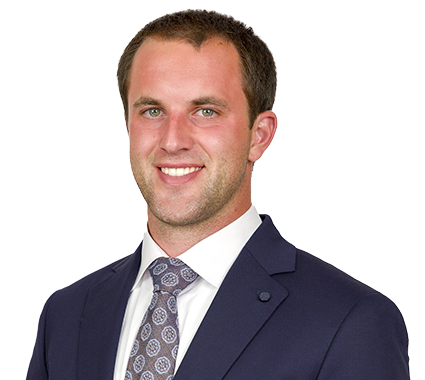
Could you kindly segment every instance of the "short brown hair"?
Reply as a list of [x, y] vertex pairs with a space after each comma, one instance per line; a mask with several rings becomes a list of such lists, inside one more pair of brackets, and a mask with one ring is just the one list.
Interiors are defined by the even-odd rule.
[[248, 103], [250, 127], [258, 115], [267, 110], [271, 110], [274, 102], [277, 82], [275, 64], [272, 54], [264, 42], [256, 35], [251, 28], [229, 16], [223, 15], [213, 11], [197, 10], [188, 10], [166, 15], [151, 22], [138, 32], [125, 49], [120, 59], [117, 74], [120, 94], [122, 99], [127, 120], [128, 120], [128, 98], [129, 80], [134, 57], [139, 48], [147, 38], [154, 37], [169, 40], [184, 40], [199, 48], [206, 41], [214, 37], [222, 38], [227, 41], [233, 43], [239, 54], [242, 68], [243, 89]]

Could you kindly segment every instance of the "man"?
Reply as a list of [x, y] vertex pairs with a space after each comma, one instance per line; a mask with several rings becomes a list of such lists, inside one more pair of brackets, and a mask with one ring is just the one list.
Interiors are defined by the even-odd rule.
[[[141, 245], [134, 254], [94, 273], [55, 294], [48, 300], [41, 316], [38, 335], [27, 379], [212, 379], [408, 379], [407, 334], [402, 317], [394, 304], [382, 295], [316, 258], [297, 249], [281, 237], [268, 216], [259, 216], [251, 204], [251, 173], [255, 161], [259, 159], [272, 141], [277, 125], [276, 117], [272, 110], [276, 85], [276, 74], [272, 56], [265, 44], [240, 22], [213, 12], [188, 11], [165, 16], [145, 26], [129, 44], [120, 60], [118, 77], [130, 142], [131, 166], [137, 183], [148, 205], [148, 230]], [[174, 266], [184, 266], [189, 284], [176, 292], [160, 289], [156, 276]], [[170, 339], [174, 344], [167, 354], [158, 354], [166, 345]], [[176, 329], [170, 325], [165, 335], [164, 320], [175, 322]], [[157, 307], [165, 298], [169, 306]], [[151, 338], [160, 330], [163, 337]]]

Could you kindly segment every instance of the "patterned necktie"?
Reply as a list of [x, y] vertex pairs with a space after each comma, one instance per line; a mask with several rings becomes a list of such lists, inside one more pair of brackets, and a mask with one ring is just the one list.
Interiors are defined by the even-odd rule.
[[175, 258], [159, 258], [153, 262], [149, 268], [154, 287], [154, 291], [151, 303], [142, 321], [131, 351], [126, 373], [125, 380], [173, 380], [179, 341], [177, 306], [177, 295], [197, 278], [197, 274], [180, 260]]

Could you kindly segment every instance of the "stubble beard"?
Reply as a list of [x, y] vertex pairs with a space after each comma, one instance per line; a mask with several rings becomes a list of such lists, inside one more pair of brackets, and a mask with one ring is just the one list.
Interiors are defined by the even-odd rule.
[[[247, 176], [247, 163], [248, 161], [246, 157], [239, 157], [237, 164], [238, 170], [236, 175], [231, 176], [227, 175], [228, 165], [224, 159], [220, 164], [221, 169], [214, 177], [210, 177], [199, 193], [188, 202], [181, 198], [185, 196], [177, 191], [172, 194], [170, 198], [165, 202], [161, 200], [155, 192], [152, 182], [141, 167], [132, 164], [133, 173], [138, 186], [148, 206], [150, 213], [166, 228], [183, 228], [199, 226], [211, 224], [224, 212], [239, 192]], [[183, 211], [178, 205], [182, 200], [187, 204]]]

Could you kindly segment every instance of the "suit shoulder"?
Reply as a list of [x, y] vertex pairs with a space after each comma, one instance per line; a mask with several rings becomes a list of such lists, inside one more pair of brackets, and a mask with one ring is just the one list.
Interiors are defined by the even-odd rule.
[[296, 270], [298, 276], [302, 277], [306, 284], [316, 288], [321, 288], [330, 296], [335, 293], [344, 295], [346, 297], [350, 296], [357, 297], [362, 297], [366, 295], [379, 293], [369, 286], [361, 282], [334, 266], [304, 251], [297, 249]]
[[70, 300], [77, 301], [77, 300], [84, 301], [90, 289], [94, 286], [100, 283], [110, 277], [118, 270], [127, 264], [131, 259], [133, 255], [129, 255], [98, 270], [84, 277], [72, 284], [53, 293], [45, 304], [47, 305], [58, 303], [60, 304], [69, 302]]
[[301, 300], [308, 300], [311, 305], [316, 305], [315, 307], [318, 314], [322, 311], [326, 314], [329, 310], [333, 310], [334, 312], [342, 317], [352, 309], [356, 304], [373, 300], [372, 304], [379, 305], [385, 309], [394, 311], [397, 307], [391, 300], [381, 293], [332, 265], [309, 253], [297, 248], [296, 263], [296, 270], [281, 277], [284, 282], [283, 284], [289, 291], [292, 297]]
[[399, 320], [401, 315], [396, 306], [384, 295], [333, 266], [314, 256], [301, 250], [297, 250], [296, 263], [296, 270], [291, 273], [286, 273], [275, 277], [289, 292], [288, 302], [294, 305], [296, 310], [303, 312], [307, 309], [319, 319], [327, 320], [334, 319], [333, 324], [337, 325], [358, 305], [362, 305], [375, 315], [383, 315], [380, 310], [387, 310], [388, 314]]

